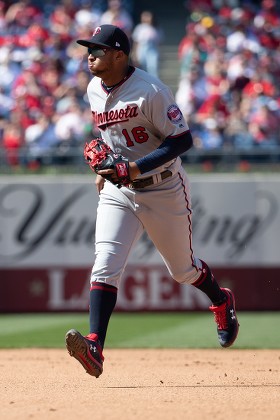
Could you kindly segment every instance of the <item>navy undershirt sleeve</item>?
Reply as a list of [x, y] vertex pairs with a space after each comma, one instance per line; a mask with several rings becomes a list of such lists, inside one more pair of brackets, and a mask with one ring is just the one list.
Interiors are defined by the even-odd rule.
[[189, 131], [176, 138], [167, 137], [163, 142], [157, 149], [145, 156], [135, 161], [141, 173], [142, 174], [150, 171], [165, 164], [166, 163], [174, 159], [191, 148], [193, 143], [192, 138], [190, 131]]

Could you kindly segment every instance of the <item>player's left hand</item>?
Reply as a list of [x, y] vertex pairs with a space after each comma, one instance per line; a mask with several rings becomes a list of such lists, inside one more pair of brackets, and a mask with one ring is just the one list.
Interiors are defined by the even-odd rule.
[[84, 149], [84, 156], [86, 161], [89, 165], [92, 170], [97, 174], [107, 179], [114, 184], [119, 185], [117, 186], [127, 185], [134, 179], [140, 171], [137, 166], [134, 162], [130, 164], [128, 161], [128, 159], [119, 154], [114, 153], [102, 138], [96, 138], [88, 144], [86, 142]]

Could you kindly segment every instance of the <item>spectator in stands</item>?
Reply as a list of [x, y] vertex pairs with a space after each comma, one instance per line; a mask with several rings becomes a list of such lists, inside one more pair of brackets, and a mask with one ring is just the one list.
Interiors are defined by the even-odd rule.
[[7, 20], [5, 14], [5, 5], [4, 1], [0, 1], [0, 35], [4, 35], [6, 31], [7, 27]]
[[205, 76], [201, 74], [201, 68], [195, 65], [190, 68], [190, 72], [180, 78], [177, 91], [175, 95], [176, 101], [184, 115], [187, 121], [193, 121], [193, 116], [195, 115], [195, 111], [200, 107], [204, 100], [207, 95], [207, 87], [206, 80]]
[[195, 65], [201, 66], [200, 44], [201, 40], [200, 36], [195, 32], [195, 26], [189, 23], [186, 27], [186, 35], [182, 39], [179, 44], [178, 49], [178, 58], [180, 63], [181, 69], [181, 78], [190, 73], [192, 67]]
[[50, 16], [49, 21], [49, 27], [51, 31], [55, 34], [59, 35], [67, 44], [71, 39], [71, 35], [73, 35], [75, 12], [72, 8], [67, 7], [65, 3], [61, 3], [63, 4], [58, 4]]
[[254, 143], [260, 147], [273, 147], [280, 143], [279, 141], [279, 118], [276, 113], [274, 109], [271, 109], [271, 105], [273, 106], [273, 104], [267, 104], [264, 103], [252, 115], [249, 122], [248, 129], [249, 132], [252, 136]]
[[156, 77], [160, 76], [158, 75], [159, 60], [159, 47], [163, 39], [163, 31], [158, 27], [157, 27], [153, 13], [145, 10], [141, 14], [140, 19], [140, 23], [136, 25], [133, 31], [132, 36], [133, 46], [133, 50], [132, 54], [135, 65], [136, 65]]
[[31, 0], [20, 0], [22, 1], [17, 1], [8, 6], [5, 14], [5, 18], [7, 26], [9, 32], [16, 34], [22, 34], [29, 28], [32, 23], [41, 21], [43, 15], [40, 9], [32, 4]]
[[92, 34], [93, 30], [93, 29], [97, 27], [100, 23], [101, 11], [96, 7], [95, 6], [93, 1], [87, 0], [82, 0], [80, 7], [76, 12], [74, 17], [77, 27], [87, 27]]
[[4, 118], [8, 120], [11, 111], [12, 111], [14, 104], [14, 102], [12, 98], [6, 93], [2, 87], [0, 87], [0, 118]]
[[21, 73], [21, 67], [17, 63], [12, 60], [12, 47], [4, 45], [2, 48], [0, 46], [0, 87], [5, 93], [9, 94], [11, 91], [11, 87], [16, 79]]
[[42, 165], [49, 165], [55, 163], [57, 149], [60, 143], [56, 135], [55, 130], [55, 122], [56, 116], [50, 117], [43, 113], [41, 115], [39, 112], [36, 123], [28, 127], [25, 134], [26, 159], [25, 164], [31, 169], [36, 169]]
[[82, 142], [84, 138], [84, 126], [85, 128], [84, 114], [75, 98], [72, 98], [64, 108], [58, 108], [59, 116], [55, 124], [55, 134], [57, 138], [60, 143], [64, 142], [64, 144], [72, 145], [74, 146]]
[[11, 166], [19, 166], [21, 163], [21, 158], [20, 153], [21, 149], [24, 144], [24, 129], [21, 125], [19, 121], [12, 122], [6, 121], [3, 127], [2, 138], [2, 142], [6, 157], [6, 162]]
[[102, 14], [100, 20], [100, 24], [112, 24], [117, 26], [121, 28], [127, 35], [130, 39], [133, 28], [133, 20], [131, 15], [124, 9], [122, 4], [122, 0], [108, 0], [107, 10]]
[[223, 134], [224, 134], [224, 142], [231, 148], [238, 150], [251, 150], [254, 144], [254, 140], [252, 136], [248, 131], [248, 108], [244, 107], [240, 107], [238, 103], [238, 105], [232, 107], [229, 115], [227, 121]]

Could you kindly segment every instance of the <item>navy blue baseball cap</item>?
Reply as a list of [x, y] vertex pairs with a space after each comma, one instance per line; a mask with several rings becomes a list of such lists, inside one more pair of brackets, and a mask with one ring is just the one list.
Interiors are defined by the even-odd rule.
[[128, 56], [130, 52], [130, 43], [128, 38], [124, 31], [123, 31], [118, 27], [113, 25], [107, 24], [99, 26], [95, 29], [91, 39], [85, 40], [77, 40], [76, 42], [81, 45], [87, 47], [92, 47], [96, 46], [114, 48], [112, 49], [121, 50]]

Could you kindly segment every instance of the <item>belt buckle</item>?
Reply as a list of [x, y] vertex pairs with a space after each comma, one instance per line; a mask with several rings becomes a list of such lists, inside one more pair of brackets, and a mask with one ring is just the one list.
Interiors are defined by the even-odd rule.
[[141, 189], [151, 185], [155, 185], [159, 183], [168, 177], [172, 175], [171, 171], [166, 170], [161, 173], [145, 178], [136, 180], [131, 182], [128, 186], [131, 189]]

